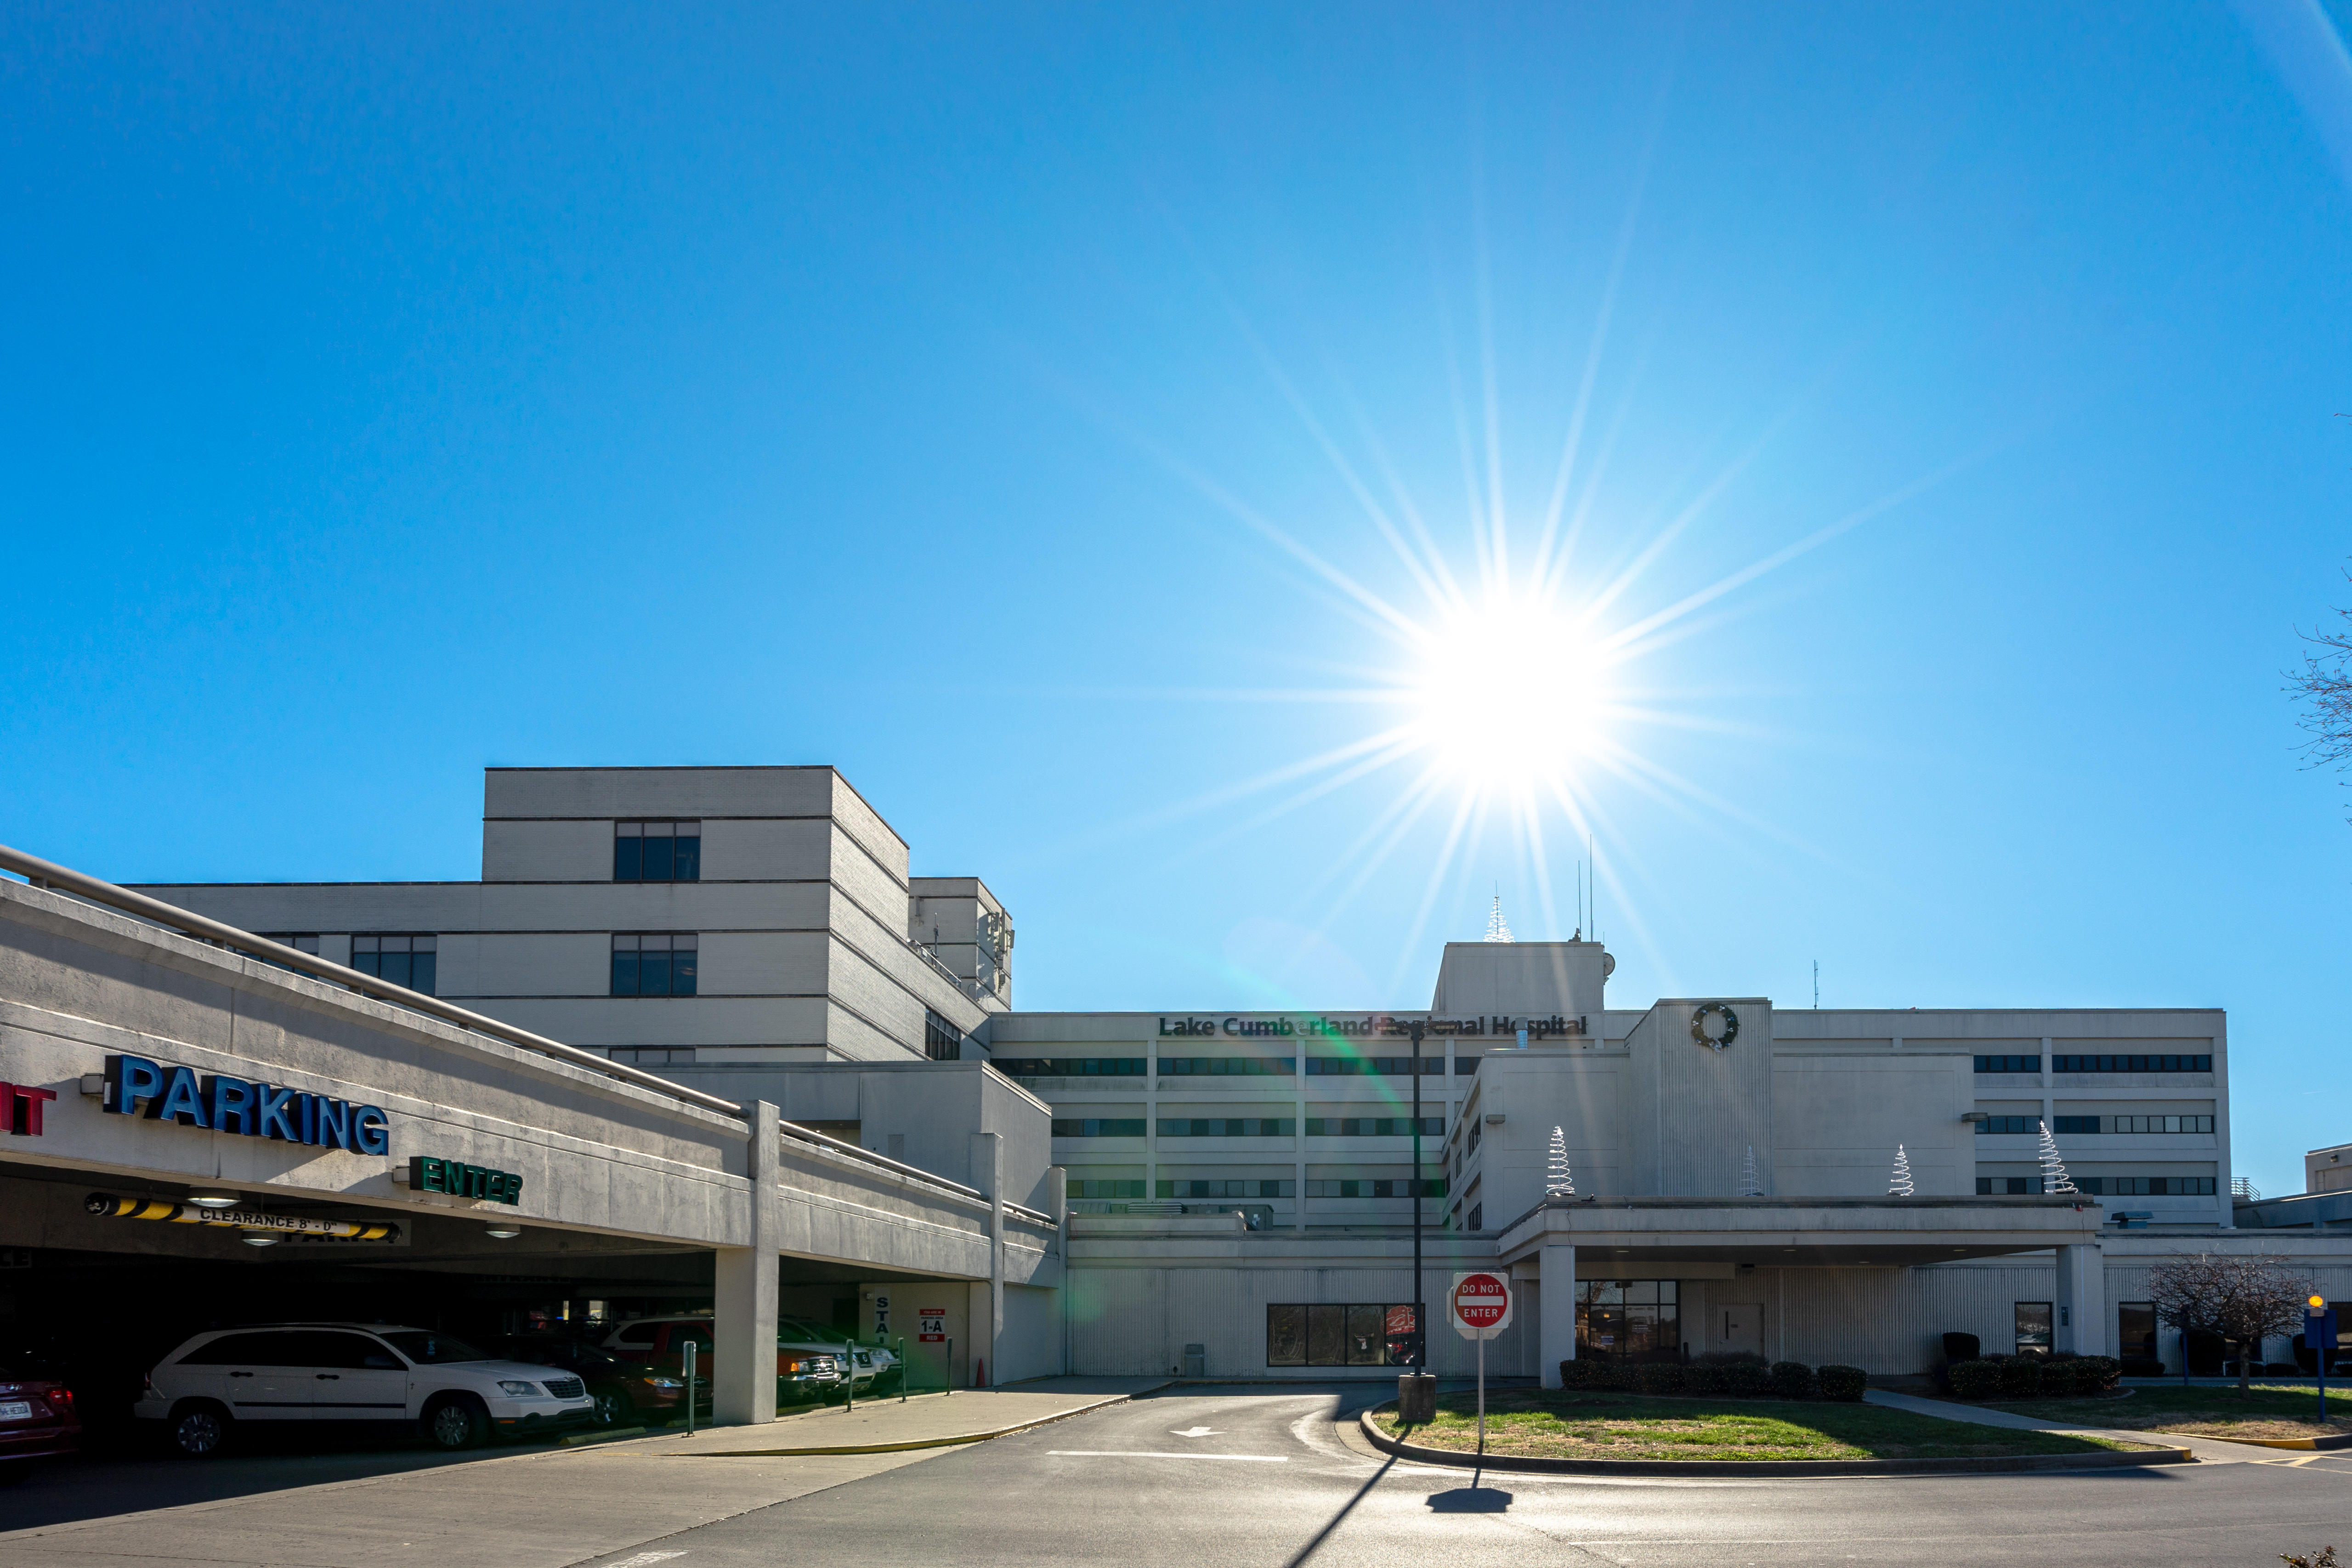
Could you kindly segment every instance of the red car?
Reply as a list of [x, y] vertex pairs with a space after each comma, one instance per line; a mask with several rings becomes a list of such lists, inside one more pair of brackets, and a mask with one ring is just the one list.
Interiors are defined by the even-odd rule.
[[0, 1487], [23, 1479], [33, 1459], [78, 1453], [81, 1430], [70, 1389], [22, 1354], [0, 1349]]

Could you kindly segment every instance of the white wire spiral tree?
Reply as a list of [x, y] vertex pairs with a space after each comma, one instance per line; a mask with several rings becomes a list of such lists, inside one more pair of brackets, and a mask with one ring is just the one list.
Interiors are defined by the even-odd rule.
[[2039, 1158], [2042, 1168], [2042, 1191], [2046, 1194], [2073, 1195], [2078, 1191], [2064, 1167], [2058, 1149], [2047, 1122], [2038, 1122], [2040, 1129]]
[[1763, 1196], [1760, 1180], [1752, 1145], [1747, 1145], [1738, 1196], [1745, 1197], [1755, 1197]]
[[1899, 1143], [1890, 1179], [1889, 1196], [1911, 1197], [1916, 1195], [1915, 1184], [1904, 1145]]
[[1573, 1197], [1575, 1192], [1562, 1127], [1556, 1125], [1552, 1134], [1549, 1148], [1547, 1186], [1547, 1197]]
[[1485, 939], [1485, 943], [1515, 944], [1515, 937], [1503, 913], [1498, 892], [1494, 897]]

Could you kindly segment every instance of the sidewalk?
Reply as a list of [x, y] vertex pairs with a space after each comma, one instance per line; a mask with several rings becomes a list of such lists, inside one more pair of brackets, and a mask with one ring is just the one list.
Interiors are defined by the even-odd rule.
[[887, 1453], [971, 1443], [1073, 1416], [1167, 1385], [1166, 1377], [1055, 1377], [1008, 1387], [887, 1397], [793, 1415], [765, 1425], [719, 1427], [694, 1434], [667, 1433], [598, 1446], [603, 1452], [651, 1457], [737, 1458]]
[[2005, 1428], [2086, 1435], [2145, 1444], [2188, 1448], [2200, 1463], [2279, 1463], [2279, 1450], [2207, 1437], [2124, 1428], [2111, 1428], [2067, 1422], [2038, 1420], [2017, 1415], [1871, 1388], [1864, 1392], [1865, 1402], [1933, 1417]]

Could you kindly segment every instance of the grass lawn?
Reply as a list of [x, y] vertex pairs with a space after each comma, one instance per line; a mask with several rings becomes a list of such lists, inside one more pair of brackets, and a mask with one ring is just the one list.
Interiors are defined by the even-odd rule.
[[2266, 1385], [2257, 1381], [2244, 1396], [2233, 1387], [2137, 1386], [2117, 1397], [1989, 1403], [1989, 1406], [2036, 1418], [2161, 1433], [2219, 1437], [2301, 1437], [2352, 1431], [2352, 1388], [2340, 1396], [2331, 1389], [2328, 1405], [2331, 1420], [2325, 1427], [2316, 1420], [2317, 1398], [2315, 1388]]
[[[1967, 1425], [1864, 1404], [1711, 1397], [1674, 1397], [1511, 1388], [1488, 1391], [1487, 1452], [1497, 1455], [1605, 1459], [1738, 1460], [1934, 1458], [2097, 1452], [2131, 1446], [2097, 1439]], [[1425, 1446], [1473, 1452], [1477, 1445], [1475, 1395], [1441, 1396], [1435, 1422], [1402, 1434]], [[1383, 1431], [1397, 1436], [1393, 1410], [1378, 1416]]]

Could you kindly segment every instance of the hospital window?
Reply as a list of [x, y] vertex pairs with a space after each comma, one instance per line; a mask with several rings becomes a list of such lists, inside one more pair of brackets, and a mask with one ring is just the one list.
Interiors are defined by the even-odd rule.
[[1296, 1124], [1293, 1118], [1251, 1117], [1247, 1118], [1160, 1118], [1158, 1124], [1158, 1136], [1164, 1137], [1287, 1137], [1294, 1134]]
[[699, 821], [637, 820], [614, 822], [614, 881], [619, 882], [698, 881], [700, 826]]
[[2061, 1054], [2053, 1057], [2053, 1071], [2066, 1073], [2210, 1072], [2212, 1056], [2201, 1054]]
[[1057, 1138], [1075, 1137], [1143, 1137], [1145, 1131], [1144, 1118], [1054, 1118], [1051, 1124], [1051, 1135]]
[[1067, 1185], [1067, 1196], [1073, 1198], [1094, 1199], [1139, 1199], [1144, 1197], [1146, 1183], [1141, 1179], [1103, 1178], [1072, 1179]]
[[261, 933], [265, 939], [315, 956], [320, 953], [320, 936], [315, 934]]
[[1464, 1055], [1457, 1052], [1454, 1061], [1454, 1073], [1458, 1076], [1474, 1075], [1482, 1058], [1477, 1055]]
[[696, 1049], [691, 1047], [625, 1047], [612, 1049], [611, 1061], [642, 1066], [691, 1065], [696, 1060]]
[[[1307, 1134], [1310, 1136], [1410, 1136], [1413, 1131], [1413, 1119], [1408, 1116], [1380, 1118], [1309, 1118], [1307, 1122]], [[1421, 1131], [1424, 1136], [1440, 1136], [1444, 1131], [1442, 1116], [1422, 1118]]]
[[691, 997], [697, 995], [698, 937], [693, 934], [635, 933], [612, 936], [610, 994], [614, 997]]
[[2017, 1176], [1997, 1177], [1979, 1176], [1976, 1180], [1977, 1194], [1980, 1196], [1995, 1196], [2040, 1195], [2042, 1190], [2042, 1178], [2036, 1176]]
[[[1306, 1195], [1312, 1197], [1408, 1197], [1413, 1196], [1408, 1177], [1360, 1179], [1309, 1179]], [[1445, 1178], [1423, 1178], [1421, 1184], [1423, 1197], [1442, 1197], [1445, 1192]]]
[[[1267, 1306], [1266, 1364], [1272, 1366], [1391, 1365], [1385, 1335], [1389, 1317], [1400, 1310], [1395, 1304], [1274, 1303]], [[1408, 1328], [1411, 1307], [1403, 1306]]]
[[1162, 1057], [1158, 1058], [1158, 1072], [1162, 1075], [1296, 1075], [1296, 1058], [1216, 1057]]
[[1145, 1076], [1147, 1058], [1136, 1057], [1071, 1059], [992, 1058], [992, 1064], [1000, 1071], [1011, 1077]]
[[[2021, 1115], [1990, 1115], [1976, 1124], [1977, 1134], [2032, 1134], [2039, 1132], [2040, 1121], [2039, 1117]], [[2062, 1124], [2057, 1131], [2067, 1131]]]
[[1483, 1204], [1472, 1207], [1467, 1218], [1466, 1228], [1471, 1231], [1477, 1231], [1483, 1228]]
[[2014, 1304], [2014, 1348], [2017, 1354], [2048, 1355], [2053, 1348], [2053, 1303], [2046, 1301], [2019, 1301]]
[[2146, 1301], [2125, 1301], [2117, 1305], [2117, 1341], [2119, 1354], [2124, 1357], [2138, 1357], [2153, 1360], [2158, 1357], [2158, 1322], [2153, 1303]]
[[2040, 1055], [1980, 1055], [1975, 1056], [1975, 1072], [1979, 1073], [2038, 1073], [2042, 1071]]
[[[1373, 1058], [1310, 1056], [1307, 1060], [1307, 1075], [1355, 1075], [1412, 1076], [1414, 1059], [1409, 1056]], [[1425, 1054], [1419, 1059], [1421, 1075], [1444, 1074], [1444, 1060], [1441, 1053], [1434, 1055]]]
[[428, 934], [379, 935], [353, 936], [352, 968], [426, 995], [436, 994], [437, 938]]
[[1578, 1357], [1624, 1362], [1672, 1361], [1680, 1359], [1678, 1281], [1669, 1280], [1591, 1280], [1577, 1283], [1576, 1352]]
[[1294, 1197], [1295, 1184], [1290, 1180], [1265, 1179], [1222, 1180], [1176, 1180], [1163, 1179], [1157, 1182], [1157, 1197], [1161, 1198], [1267, 1198]]
[[935, 1061], [952, 1061], [960, 1059], [962, 1040], [961, 1032], [949, 1020], [927, 1008], [925, 1015], [925, 1053], [928, 1059]]

